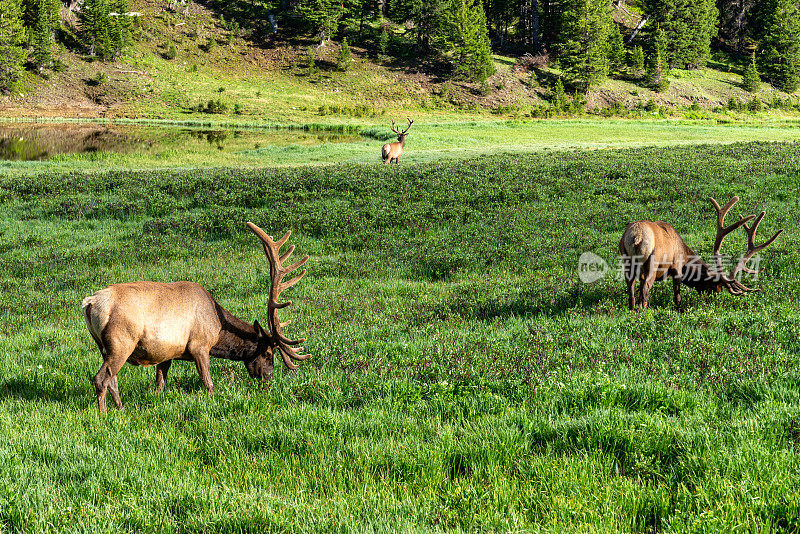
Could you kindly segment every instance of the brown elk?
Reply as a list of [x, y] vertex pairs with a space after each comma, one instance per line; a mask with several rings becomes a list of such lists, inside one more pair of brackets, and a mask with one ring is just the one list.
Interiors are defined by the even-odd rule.
[[243, 362], [251, 377], [267, 381], [273, 376], [273, 350], [279, 350], [286, 368], [293, 370], [299, 367], [291, 360], [304, 361], [310, 354], [301, 354], [303, 348], [298, 346], [304, 339], [290, 340], [281, 332], [290, 322], [280, 323], [277, 310], [290, 305], [291, 301], [278, 303], [280, 294], [300, 281], [306, 273], [305, 269], [289, 281], [283, 282], [283, 277], [305, 264], [308, 256], [287, 267], [282, 265], [295, 249], [293, 244], [281, 256], [280, 249], [290, 237], [290, 231], [276, 242], [255, 224], [248, 222], [247, 227], [261, 239], [270, 268], [271, 283], [268, 304], [268, 332], [256, 321], [251, 325], [221, 307], [200, 284], [189, 282], [160, 283], [144, 281], [116, 284], [96, 292], [83, 300], [84, 315], [89, 330], [103, 356], [103, 364], [94, 379], [99, 409], [105, 411], [107, 389], [118, 409], [122, 406], [118, 389], [117, 374], [126, 361], [136, 365], [156, 365], [156, 389], [162, 390], [171, 362], [176, 359], [194, 361], [203, 383], [209, 394], [213, 394], [213, 385], [209, 370], [211, 356]]
[[385, 144], [382, 148], [382, 157], [385, 164], [394, 160], [396, 164], [399, 164], [399, 158], [402, 154], [404, 147], [405, 139], [410, 128], [413, 123], [413, 120], [407, 118], [408, 126], [403, 132], [400, 132], [396, 129], [394, 120], [392, 120], [392, 131], [398, 135], [398, 141], [396, 142]]
[[[725, 215], [740, 198], [735, 196], [721, 208], [715, 199], [709, 198], [717, 211], [717, 230], [713, 253], [716, 265], [713, 269], [689, 248], [671, 225], [662, 221], [638, 221], [628, 224], [619, 243], [619, 251], [622, 256], [628, 293], [628, 306], [632, 311], [636, 304], [634, 285], [636, 279], [640, 279], [640, 299], [642, 308], [647, 308], [650, 291], [654, 281], [673, 277], [673, 295], [676, 308], [680, 309], [680, 287], [682, 283], [693, 289], [706, 293], [719, 292], [724, 288], [736, 296], [759, 290], [746, 287], [736, 277], [742, 273], [758, 274], [764, 270], [754, 270], [747, 266], [754, 255], [772, 244], [784, 230], [780, 230], [770, 239], [759, 245], [755, 245], [755, 234], [765, 212], [740, 218], [737, 222], [724, 226]], [[748, 249], [727, 275], [723, 270], [720, 248], [724, 237], [740, 227], [744, 227], [748, 237]], [[755, 218], [752, 226], [748, 227], [746, 223]]]

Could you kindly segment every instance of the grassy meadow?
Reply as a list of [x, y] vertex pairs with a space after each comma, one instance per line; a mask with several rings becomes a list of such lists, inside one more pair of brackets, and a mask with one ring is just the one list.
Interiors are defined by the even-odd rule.
[[[408, 164], [386, 167], [379, 164], [84, 172], [30, 164], [5, 166], [0, 181], [0, 532], [313, 532], [502, 531], [559, 532], [788, 532], [800, 530], [800, 346], [798, 212], [800, 208], [800, 145], [760, 143], [494, 154], [441, 161], [409, 152]], [[101, 358], [83, 323], [81, 298], [114, 282], [192, 280], [204, 284], [223, 306], [246, 320], [265, 318], [269, 272], [259, 241], [244, 226], [249, 219], [274, 235], [291, 228], [298, 254], [312, 254], [307, 277], [290, 292], [294, 304], [280, 313], [314, 356], [294, 375], [277, 368], [275, 381], [263, 389], [238, 363], [212, 360], [215, 395], [207, 397], [193, 363], [175, 362], [163, 393], [154, 392], [155, 369], [127, 366], [118, 374], [124, 409], [98, 415], [91, 381]], [[671, 282], [656, 283], [647, 312], [628, 313], [623, 282], [612, 277], [590, 285], [577, 280], [578, 256], [589, 250], [613, 263], [624, 224], [636, 219], [667, 219], [693, 248], [708, 257], [713, 244], [715, 217], [708, 196], [724, 201], [739, 194], [739, 213], [767, 212], [759, 234], [765, 239], [781, 227], [787, 230], [764, 254], [760, 292], [737, 298], [726, 293], [707, 298], [685, 290], [683, 314], [671, 306]], [[728, 236], [723, 250], [735, 256], [745, 250], [744, 231]], [[440, 129], [416, 124], [408, 146]]]
[[[41, 173], [135, 169], [219, 167], [256, 168], [271, 166], [371, 163], [379, 162], [382, 143], [397, 140], [390, 128], [390, 118], [384, 117], [371, 122], [339, 123], [335, 118], [313, 124], [285, 128], [262, 122], [227, 123], [126, 121], [121, 124], [77, 121], [57, 124], [63, 135], [73, 140], [106, 127], [127, 140], [128, 145], [117, 151], [104, 149], [83, 153], [56, 154], [43, 161], [0, 161], [0, 175], [25, 175]], [[719, 124], [715, 121], [662, 119], [640, 120], [605, 119], [565, 120], [496, 120], [466, 121], [462, 118], [438, 121], [418, 118], [410, 130], [401, 164], [434, 162], [483, 155], [578, 149], [599, 150], [618, 148], [703, 144], [723, 144], [747, 141], [800, 141], [800, 124], [795, 120], [787, 119], [762, 122], [751, 120]], [[21, 130], [20, 137], [47, 123], [0, 123], [0, 129]], [[187, 138], [186, 131], [194, 132], [194, 137]], [[406, 119], [395, 117], [401, 126]]]

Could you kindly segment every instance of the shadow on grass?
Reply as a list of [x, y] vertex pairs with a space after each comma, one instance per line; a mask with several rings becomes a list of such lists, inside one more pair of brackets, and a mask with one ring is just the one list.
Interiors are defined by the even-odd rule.
[[52, 377], [43, 378], [34, 374], [31, 379], [11, 378], [0, 384], [0, 401], [11, 399], [30, 401], [40, 400], [50, 402], [62, 402], [72, 398], [93, 396], [94, 389], [87, 381], [86, 388], [77, 388], [72, 385], [68, 385], [64, 380], [57, 379], [53, 380]]
[[712, 60], [708, 60], [706, 63], [706, 66], [712, 69], [722, 72], [726, 72], [733, 73], [739, 75], [743, 75], [744, 68], [738, 65], [727, 64]]
[[[444, 314], [453, 314], [469, 319], [490, 320], [501, 317], [541, 315], [549, 317], [560, 317], [570, 312], [593, 313], [614, 311], [627, 312], [627, 295], [624, 283], [620, 281], [618, 285], [577, 283], [565, 288], [534, 288], [518, 290], [514, 288], [492, 293], [478, 286], [468, 286], [455, 290], [442, 306]], [[672, 298], [671, 285], [654, 285], [649, 302], [650, 308], [659, 308], [674, 309]], [[695, 302], [693, 292], [684, 292], [684, 308]], [[637, 303], [640, 298], [637, 284]]]

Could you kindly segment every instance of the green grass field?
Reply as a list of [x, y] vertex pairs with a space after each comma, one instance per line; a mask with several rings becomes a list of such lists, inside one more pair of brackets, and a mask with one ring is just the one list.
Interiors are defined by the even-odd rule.
[[[496, 154], [396, 166], [345, 164], [316, 167], [82, 172], [46, 167], [6, 165], [0, 186], [0, 532], [380, 532], [385, 531], [768, 532], [800, 530], [800, 316], [797, 305], [800, 280], [796, 217], [800, 204], [800, 147], [792, 142]], [[119, 376], [124, 410], [98, 415], [91, 381], [101, 358], [83, 323], [80, 299], [111, 283], [136, 280], [192, 280], [204, 284], [223, 306], [247, 320], [265, 318], [269, 272], [258, 240], [244, 228], [249, 219], [275, 235], [292, 228], [299, 254], [312, 254], [308, 275], [291, 293], [289, 335], [305, 336], [313, 356], [296, 375], [280, 371], [266, 390], [249, 378], [242, 364], [212, 360], [215, 396], [207, 397], [193, 364], [176, 362], [162, 394], [154, 392], [154, 369], [125, 366]], [[707, 299], [687, 290], [681, 315], [671, 305], [671, 283], [657, 283], [647, 312], [627, 312], [623, 282], [609, 278], [590, 286], [577, 280], [578, 255], [591, 250], [613, 263], [622, 229], [631, 219], [669, 220], [692, 247], [709, 257], [716, 221], [708, 197], [742, 196], [739, 211], [768, 210], [760, 235], [787, 230], [764, 254], [766, 270], [755, 284], [764, 291], [743, 297], [720, 294]], [[744, 251], [744, 232], [726, 239], [728, 254]], [[417, 140], [440, 130], [420, 126]]]
[[[410, 131], [401, 164], [449, 161], [482, 155], [517, 153], [536, 151], [584, 149], [595, 150], [648, 146], [694, 145], [698, 143], [717, 144], [750, 141], [796, 141], [800, 139], [800, 129], [796, 120], [745, 121], [722, 124], [707, 120], [626, 120], [604, 119], [597, 120], [453, 121], [434, 122], [423, 119], [416, 122]], [[226, 137], [221, 146], [201, 138], [189, 140], [179, 134], [181, 128], [136, 121], [116, 127], [124, 132], [129, 129], [132, 136], [154, 141], [153, 146], [119, 153], [100, 151], [81, 154], [59, 154], [48, 160], [24, 162], [0, 161], [0, 175], [26, 175], [42, 173], [127, 169], [221, 167], [252, 168], [275, 166], [368, 163], [380, 162], [381, 146], [387, 141], [395, 141], [388, 118], [379, 122], [345, 123], [327, 122], [315, 126], [334, 131], [342, 130], [348, 141], [314, 142], [295, 139], [288, 141], [283, 137], [295, 135], [295, 131], [273, 127], [244, 129], [245, 134], [238, 138], [232, 123], [205, 123], [204, 128], [221, 131]], [[265, 133], [258, 144], [248, 140], [260, 131]], [[73, 128], [99, 127], [89, 122], [73, 124]], [[313, 132], [298, 134], [313, 138]], [[9, 125], [22, 129], [25, 124]], [[69, 131], [70, 124], [62, 127]]]

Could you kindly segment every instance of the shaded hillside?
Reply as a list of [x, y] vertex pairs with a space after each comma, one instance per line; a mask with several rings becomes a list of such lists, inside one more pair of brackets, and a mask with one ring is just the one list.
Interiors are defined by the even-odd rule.
[[[744, 105], [754, 98], [741, 87], [742, 65], [718, 52], [705, 68], [694, 70], [672, 69], [670, 88], [662, 93], [652, 91], [639, 79], [625, 75], [609, 79], [577, 99], [576, 106], [552, 111], [553, 83], [561, 74], [554, 62], [542, 63], [522, 55], [523, 50], [506, 49], [510, 55], [494, 55], [496, 71], [484, 84], [454, 78], [448, 62], [431, 56], [414, 57], [414, 31], [389, 24], [390, 36], [386, 55], [376, 54], [375, 27], [353, 38], [353, 58], [346, 73], [336, 66], [341, 44], [332, 40], [320, 47], [316, 36], [298, 36], [297, 20], [281, 18], [276, 34], [263, 21], [241, 26], [223, 13], [194, 2], [172, 5], [146, 0], [137, 0], [131, 8], [138, 14], [132, 32], [132, 45], [117, 59], [103, 63], [85, 55], [74, 39], [54, 53], [59, 68], [43, 77], [28, 72], [22, 91], [0, 98], [0, 113], [4, 116], [53, 117], [105, 117], [258, 120], [301, 122], [312, 120], [364, 120], [382, 115], [413, 112], [416, 116], [450, 114], [477, 116], [493, 113], [510, 116], [550, 116], [588, 112], [621, 115], [646, 108], [681, 113], [685, 110], [727, 107], [731, 98]], [[615, 19], [630, 34], [641, 18], [634, 8], [615, 9]], [[768, 107], [778, 96], [784, 108], [789, 96], [765, 84], [756, 96]], [[75, 13], [65, 6], [60, 11], [67, 35], [78, 26]], [[309, 68], [309, 55], [314, 53], [313, 67]], [[568, 86], [566, 101], [574, 100]]]

